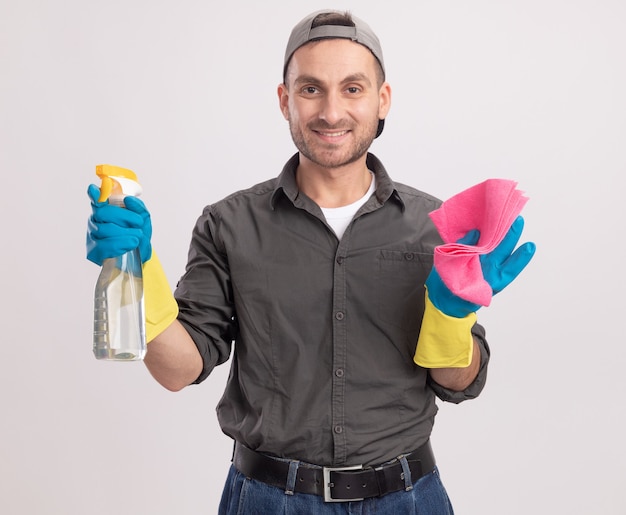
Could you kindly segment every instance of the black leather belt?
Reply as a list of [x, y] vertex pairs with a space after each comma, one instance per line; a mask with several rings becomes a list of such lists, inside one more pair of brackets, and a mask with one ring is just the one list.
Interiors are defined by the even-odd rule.
[[[382, 496], [389, 493], [406, 489], [402, 463], [397, 459], [379, 466], [351, 467], [322, 467], [300, 462], [298, 468], [293, 492], [320, 495], [327, 501], [340, 501], [361, 500], [365, 498]], [[288, 489], [289, 461], [281, 460], [252, 450], [236, 442], [233, 458], [233, 466], [247, 477], [286, 490]], [[429, 441], [417, 450], [405, 455], [411, 474], [412, 483], [435, 468], [435, 460]]]

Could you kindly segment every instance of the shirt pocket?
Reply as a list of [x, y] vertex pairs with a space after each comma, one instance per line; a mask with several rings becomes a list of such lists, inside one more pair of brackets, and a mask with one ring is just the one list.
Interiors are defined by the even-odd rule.
[[380, 249], [378, 253], [377, 280], [377, 311], [380, 321], [408, 332], [416, 338], [419, 332], [424, 310], [425, 280], [432, 267], [433, 261], [433, 255], [428, 253], [405, 250]]

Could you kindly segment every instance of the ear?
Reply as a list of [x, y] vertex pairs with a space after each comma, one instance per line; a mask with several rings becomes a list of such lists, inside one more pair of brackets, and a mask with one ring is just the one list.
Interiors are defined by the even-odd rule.
[[379, 119], [383, 120], [386, 118], [391, 106], [391, 87], [386, 81], [381, 87], [379, 91]]
[[284, 83], [278, 84], [277, 92], [279, 100], [279, 106], [284, 118], [289, 121], [289, 110], [288, 106], [289, 100], [289, 93], [287, 87]]

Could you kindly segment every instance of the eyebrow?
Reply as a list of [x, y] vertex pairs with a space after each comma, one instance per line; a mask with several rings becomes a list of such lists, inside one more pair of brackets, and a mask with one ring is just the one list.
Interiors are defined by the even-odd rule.
[[[345, 84], [351, 82], [364, 82], [370, 85], [372, 84], [368, 76], [364, 73], [355, 73], [350, 75], [349, 75], [342, 79], [341, 83]], [[307, 83], [314, 84], [320, 84], [323, 82], [321, 80], [313, 76], [309, 75], [302, 75], [295, 78], [294, 85], [298, 85]]]

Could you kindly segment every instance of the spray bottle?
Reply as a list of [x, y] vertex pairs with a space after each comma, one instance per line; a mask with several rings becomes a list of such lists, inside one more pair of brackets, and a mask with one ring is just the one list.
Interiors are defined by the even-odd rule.
[[[123, 361], [142, 360], [146, 352], [142, 265], [138, 247], [122, 255], [104, 260], [100, 274], [95, 287], [93, 349], [96, 359]], [[129, 195], [138, 196], [143, 192], [134, 171], [110, 165], [97, 165], [95, 174], [102, 179], [99, 202], [108, 200], [110, 204], [124, 207], [124, 197]]]

